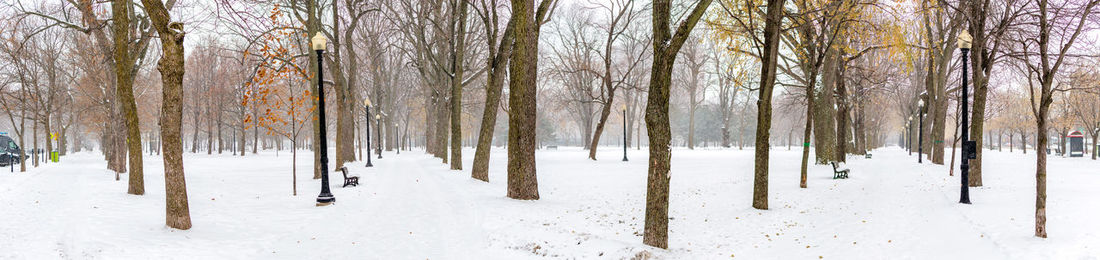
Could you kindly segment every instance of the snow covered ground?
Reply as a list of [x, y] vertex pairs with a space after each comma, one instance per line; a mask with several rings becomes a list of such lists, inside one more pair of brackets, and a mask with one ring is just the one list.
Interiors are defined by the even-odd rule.
[[[1100, 259], [1100, 162], [1087, 159], [1052, 157], [1049, 166], [1048, 239], [1033, 238], [1034, 154], [986, 152], [985, 187], [971, 189], [973, 205], [958, 205], [959, 178], [947, 176], [947, 166], [921, 164], [896, 147], [874, 151], [874, 159], [850, 158], [851, 179], [832, 180], [831, 166], [811, 166], [808, 189], [798, 189], [800, 152], [774, 147], [771, 160], [770, 211], [751, 209], [752, 150], [674, 150], [672, 166], [669, 251], [642, 245], [647, 150], [630, 150], [630, 162], [621, 162], [621, 149], [606, 146], [599, 154], [600, 161], [586, 160], [587, 153], [577, 148], [538, 151], [540, 201], [518, 201], [505, 198], [505, 150], [494, 150], [489, 183], [471, 180], [468, 171], [454, 171], [420, 151], [386, 154], [367, 169], [358, 161], [348, 167], [363, 178], [359, 187], [342, 188], [339, 173], [331, 175], [336, 205], [325, 207], [313, 206], [320, 182], [310, 179], [310, 153], [299, 153], [298, 196], [291, 196], [290, 154], [269, 152], [245, 156], [186, 154], [185, 161], [193, 229], [182, 231], [165, 228], [163, 169], [159, 157], [146, 157], [146, 196], [126, 195], [126, 177], [116, 182], [98, 153], [83, 153], [66, 156], [62, 164], [49, 164], [25, 173], [0, 172], [0, 259], [164, 259], [513, 259], [544, 258], [619, 259], [642, 255], [670, 259], [1059, 259]], [[474, 151], [466, 150], [465, 168], [469, 170]]]

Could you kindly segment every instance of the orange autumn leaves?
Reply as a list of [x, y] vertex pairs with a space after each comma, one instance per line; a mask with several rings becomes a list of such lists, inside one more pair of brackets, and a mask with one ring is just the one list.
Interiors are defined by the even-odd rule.
[[246, 127], [263, 127], [268, 135], [277, 135], [292, 138], [298, 131], [301, 126], [307, 124], [309, 114], [313, 112], [312, 93], [307, 86], [312, 76], [309, 70], [295, 62], [295, 55], [290, 51], [301, 49], [299, 29], [287, 18], [277, 4], [268, 15], [271, 28], [257, 39], [255, 51], [245, 50], [244, 55], [258, 60], [254, 75], [243, 85], [244, 93], [241, 99], [242, 106], [250, 108], [253, 112], [245, 117], [244, 122]]

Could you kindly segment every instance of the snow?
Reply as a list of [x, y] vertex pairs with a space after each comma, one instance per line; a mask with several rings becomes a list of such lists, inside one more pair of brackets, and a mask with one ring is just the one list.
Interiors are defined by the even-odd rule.
[[[1048, 181], [1048, 239], [1033, 238], [1034, 204], [1034, 154], [985, 151], [985, 187], [971, 189], [973, 205], [958, 205], [959, 176], [947, 176], [947, 166], [920, 163], [897, 147], [874, 150], [874, 159], [849, 157], [850, 179], [833, 181], [831, 165], [811, 165], [808, 189], [798, 189], [800, 149], [772, 148], [769, 210], [751, 209], [753, 149], [693, 150], [674, 149], [670, 201], [670, 250], [657, 249], [641, 244], [644, 214], [647, 150], [630, 149], [630, 162], [621, 162], [621, 149], [602, 148], [597, 161], [586, 160], [587, 151], [566, 147], [538, 152], [540, 201], [519, 201], [506, 198], [505, 150], [493, 150], [489, 184], [471, 179], [468, 171], [453, 171], [421, 151], [387, 152], [368, 169], [360, 161], [347, 165], [350, 171], [361, 176], [360, 187], [341, 188], [340, 172], [330, 174], [337, 203], [323, 208], [314, 206], [320, 183], [311, 179], [311, 154], [305, 150], [299, 154], [298, 196], [291, 196], [290, 154], [269, 152], [246, 156], [185, 154], [185, 162], [193, 228], [182, 232], [164, 226], [163, 164], [158, 156], [146, 156], [145, 196], [126, 195], [126, 175], [116, 182], [98, 153], [78, 153], [24, 173], [0, 172], [0, 259], [104, 258], [109, 259], [522, 259], [535, 258], [621, 259], [643, 254], [672, 259], [1010, 259], [1096, 259], [1100, 254], [1100, 179], [1099, 162], [1083, 158], [1050, 157]], [[465, 150], [465, 169], [471, 168], [473, 150]]]

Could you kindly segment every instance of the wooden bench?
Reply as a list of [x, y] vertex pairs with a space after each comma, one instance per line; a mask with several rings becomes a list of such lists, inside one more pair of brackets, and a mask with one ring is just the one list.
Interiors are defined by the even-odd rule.
[[832, 161], [834, 162], [830, 162], [832, 166], [834, 171], [834, 175], [833, 179], [847, 179], [850, 171], [850, 169], [844, 168], [845, 164]]
[[865, 153], [865, 157], [866, 159], [870, 159], [872, 158], [872, 154], [871, 153], [867, 153], [866, 155]]
[[345, 181], [343, 187], [351, 186], [355, 186], [359, 185], [359, 176], [355, 176], [354, 174], [350, 176], [349, 177], [348, 171], [346, 167], [342, 167], [338, 169], [338, 170], [342, 172]]
[[557, 150], [558, 148], [558, 146], [554, 145], [549, 146], [545, 147], [549, 150]]

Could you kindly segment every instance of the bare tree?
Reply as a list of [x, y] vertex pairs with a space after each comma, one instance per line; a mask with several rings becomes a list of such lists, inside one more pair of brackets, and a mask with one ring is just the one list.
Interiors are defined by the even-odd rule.
[[702, 39], [695, 37], [689, 37], [681, 51], [684, 57], [681, 61], [683, 70], [679, 82], [686, 93], [688, 98], [688, 111], [689, 119], [688, 123], [687, 144], [688, 149], [694, 149], [695, 145], [695, 124], [696, 112], [701, 104], [705, 102], [709, 84], [705, 73], [705, 65], [711, 61], [711, 57], [704, 50]]
[[488, 170], [491, 145], [496, 126], [497, 114], [499, 109], [505, 74], [507, 70], [508, 59], [511, 55], [514, 30], [514, 24], [510, 18], [502, 32], [500, 28], [500, 21], [497, 0], [481, 0], [479, 5], [475, 5], [475, 9], [487, 31], [487, 42], [488, 47], [486, 96], [476, 148], [471, 174], [472, 178], [488, 182]]
[[682, 46], [702, 16], [710, 5], [711, 0], [698, 0], [684, 20], [679, 22], [674, 32], [671, 28], [671, 0], [657, 0], [653, 2], [652, 13], [653, 62], [649, 84], [649, 91], [645, 119], [649, 136], [650, 152], [647, 187], [645, 227], [642, 241], [648, 245], [661, 248], [668, 248], [668, 206], [669, 176], [671, 153], [670, 147], [671, 137], [669, 117], [669, 106], [671, 81], [673, 66]]
[[[186, 230], [191, 228], [191, 223], [188, 205], [183, 165], [181, 141], [182, 101], [182, 82], [184, 74], [184, 38], [183, 23], [173, 22], [166, 6], [159, 0], [141, 0], [160, 37], [162, 56], [158, 64], [158, 70], [162, 73], [163, 89], [161, 136], [167, 141], [163, 142], [166, 197], [166, 223], [169, 227]], [[175, 1], [169, 0], [169, 7]]]
[[1019, 66], [1027, 75], [1028, 90], [1031, 111], [1036, 122], [1036, 146], [1037, 150], [1036, 173], [1035, 236], [1043, 238], [1047, 237], [1046, 226], [1046, 171], [1047, 155], [1040, 150], [1047, 147], [1050, 110], [1055, 92], [1068, 91], [1068, 84], [1055, 84], [1059, 79], [1059, 71], [1077, 56], [1074, 45], [1088, 28], [1095, 28], [1098, 17], [1093, 11], [1100, 1], [1094, 0], [1081, 2], [1067, 1], [1051, 3], [1047, 0], [1037, 0], [1027, 4], [1027, 18], [1021, 18], [1020, 30], [1015, 30], [1013, 51], [1010, 55], [1019, 61]]
[[507, 194], [509, 198], [525, 200], [539, 200], [534, 151], [538, 144], [535, 132], [531, 134], [531, 129], [536, 129], [537, 113], [537, 79], [538, 43], [540, 26], [547, 21], [556, 6], [556, 0], [542, 0], [537, 10], [532, 0], [512, 0], [512, 17], [515, 28], [511, 59], [509, 63], [509, 109], [508, 176]]

